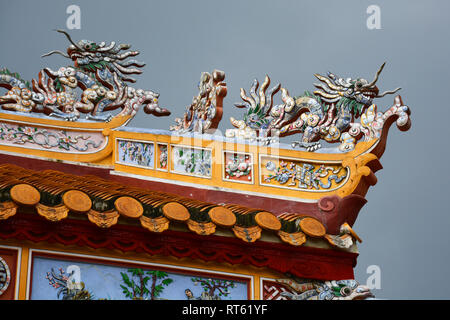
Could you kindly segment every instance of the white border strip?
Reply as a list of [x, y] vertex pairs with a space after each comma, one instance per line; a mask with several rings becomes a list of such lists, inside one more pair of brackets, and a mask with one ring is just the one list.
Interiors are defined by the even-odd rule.
[[195, 272], [202, 272], [207, 273], [213, 276], [216, 275], [220, 275], [231, 276], [251, 280], [249, 281], [250, 291], [250, 299], [254, 301], [254, 278], [253, 276], [241, 274], [218, 271], [181, 266], [147, 262], [135, 260], [129, 260], [99, 256], [81, 254], [77, 254], [64, 252], [47, 250], [37, 249], [30, 249], [29, 252], [28, 270], [27, 281], [27, 291], [26, 296], [28, 301], [30, 299], [29, 295], [31, 288], [31, 265], [33, 256], [31, 255], [35, 252], [48, 253], [57, 255], [62, 256], [68, 256], [75, 257], [88, 258], [97, 260], [110, 261], [121, 262], [125, 264], [129, 264], [132, 263], [140, 265], [159, 267], [164, 267], [172, 269], [174, 273], [179, 273], [183, 271], [187, 270]]
[[[105, 128], [85, 128], [64, 126], [48, 124], [44, 124], [36, 122], [33, 122], [11, 119], [0, 118], [0, 122], [5, 122], [17, 124], [23, 124], [30, 127], [33, 126], [48, 128], [52, 128], [60, 130], [71, 131], [90, 131], [102, 133], [103, 129]], [[63, 120], [48, 118], [41, 118], [39, 117], [35, 119], [62, 121], [65, 121]], [[85, 122], [77, 122], [80, 123], [88, 124], [99, 123], [97, 122], [93, 122], [89, 123]]]

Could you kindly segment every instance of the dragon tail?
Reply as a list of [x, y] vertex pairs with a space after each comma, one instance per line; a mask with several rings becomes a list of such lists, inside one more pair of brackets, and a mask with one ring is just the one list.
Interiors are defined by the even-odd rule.
[[1, 69], [0, 70], [0, 86], [9, 90], [13, 87], [26, 88], [30, 89], [31, 87], [29, 81], [26, 81], [22, 79], [18, 73], [11, 73], [8, 69], [4, 68], [3, 68]]

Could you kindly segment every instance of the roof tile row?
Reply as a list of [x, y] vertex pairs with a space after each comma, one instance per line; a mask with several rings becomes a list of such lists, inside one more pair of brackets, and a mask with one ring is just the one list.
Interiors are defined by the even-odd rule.
[[162, 232], [168, 229], [171, 222], [181, 222], [186, 224], [189, 230], [201, 235], [215, 234], [217, 227], [231, 228], [235, 236], [247, 242], [253, 242], [260, 238], [263, 230], [276, 233], [281, 240], [295, 246], [305, 244], [307, 237], [320, 238], [341, 249], [349, 249], [353, 243], [353, 239], [360, 240], [348, 224], [344, 224], [339, 235], [327, 235], [324, 225], [316, 218], [296, 213], [287, 213], [277, 216], [263, 209], [250, 208], [234, 204], [221, 205], [180, 196], [173, 194], [129, 186], [94, 176], [78, 176], [53, 170], [37, 171], [22, 168], [12, 164], [2, 164], [0, 168], [0, 219], [7, 219], [16, 213], [18, 206], [34, 206], [39, 214], [49, 220], [56, 221], [67, 218], [70, 212], [86, 214], [89, 221], [102, 228], [108, 228], [118, 223], [119, 216], [134, 219], [139, 219], [142, 226], [152, 232]]

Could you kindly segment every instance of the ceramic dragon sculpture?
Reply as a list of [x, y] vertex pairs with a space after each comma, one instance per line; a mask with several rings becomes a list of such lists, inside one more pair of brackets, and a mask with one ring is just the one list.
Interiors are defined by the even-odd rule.
[[286, 291], [281, 293], [281, 295], [290, 300], [361, 300], [375, 297], [367, 286], [361, 285], [355, 280], [319, 281], [304, 280], [298, 279], [287, 278], [285, 279], [276, 279], [277, 282], [284, 285], [293, 292]]
[[199, 84], [198, 83], [199, 94], [193, 98], [191, 105], [187, 107], [183, 117], [175, 119], [176, 125], [170, 126], [170, 130], [179, 133], [194, 132], [203, 134], [204, 133], [212, 133], [217, 127], [222, 117], [223, 100], [227, 93], [227, 87], [224, 81], [225, 77], [225, 72], [218, 70], [214, 70], [211, 74], [207, 72], [202, 72]]
[[[340, 151], [347, 151], [354, 147], [355, 142], [364, 135], [366, 141], [379, 136], [386, 118], [395, 114], [399, 116], [398, 125], [404, 127], [409, 120], [409, 108], [403, 105], [400, 96], [395, 97], [394, 106], [385, 113], [377, 114], [373, 99], [397, 92], [400, 88], [380, 93], [376, 83], [386, 63], [382, 64], [372, 81], [361, 78], [341, 78], [332, 73], [328, 72], [327, 77], [315, 74], [320, 83], [313, 84], [318, 88], [313, 93], [306, 91], [303, 95], [292, 97], [287, 90], [278, 84], [267, 91], [271, 80], [267, 75], [258, 92], [259, 82], [254, 79], [249, 96], [242, 87], [240, 94], [243, 102], [234, 104], [236, 107], [248, 109], [242, 120], [230, 119], [232, 124], [236, 129], [229, 129], [226, 133], [226, 137], [238, 137], [262, 141], [266, 143], [273, 141], [270, 137], [280, 137], [302, 132], [302, 139], [293, 143], [293, 147], [299, 146], [304, 148], [308, 151], [314, 151], [321, 147], [320, 140], [323, 139], [330, 143], [341, 142]], [[277, 92], [281, 92], [282, 104], [273, 105], [273, 97]], [[361, 118], [361, 123], [355, 123], [357, 118]]]
[[[131, 45], [101, 42], [97, 43], [84, 39], [75, 44], [68, 33], [62, 30], [56, 30], [65, 35], [71, 44], [65, 53], [55, 50], [43, 55], [43, 57], [55, 54], [59, 54], [73, 61], [73, 66], [62, 67], [55, 71], [47, 67], [40, 71], [37, 80], [33, 79], [31, 84], [21, 79], [17, 73], [12, 73], [5, 69], [0, 69], [0, 87], [6, 88], [8, 92], [0, 98], [0, 106], [6, 110], [30, 113], [33, 112], [44, 113], [49, 116], [70, 121], [77, 121], [82, 113], [87, 114], [86, 119], [97, 121], [110, 121], [113, 117], [126, 116], [134, 117], [141, 105], [146, 113], [158, 116], [166, 116], [171, 114], [168, 110], [160, 107], [158, 103], [159, 94], [150, 90], [136, 89], [127, 85], [136, 81], [129, 75], [142, 73], [141, 69], [145, 64], [136, 60], [128, 58], [138, 55], [139, 51], [126, 51]], [[79, 100], [75, 91], [76, 87], [82, 90]], [[121, 110], [113, 116], [112, 110]]]

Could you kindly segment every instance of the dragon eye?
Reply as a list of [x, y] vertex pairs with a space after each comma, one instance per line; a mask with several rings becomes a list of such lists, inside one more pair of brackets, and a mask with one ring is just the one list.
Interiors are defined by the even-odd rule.
[[65, 69], [64, 75], [68, 77], [74, 75], [75, 73], [74, 74], [74, 70], [70, 69], [67, 69], [66, 71]]
[[88, 50], [91, 49], [91, 45], [90, 44], [86, 44], [85, 43], [84, 48]]
[[346, 286], [342, 287], [340, 291], [341, 295], [345, 297], [345, 296], [349, 296], [350, 295], [352, 291], [351, 288], [347, 287], [349, 286]]

